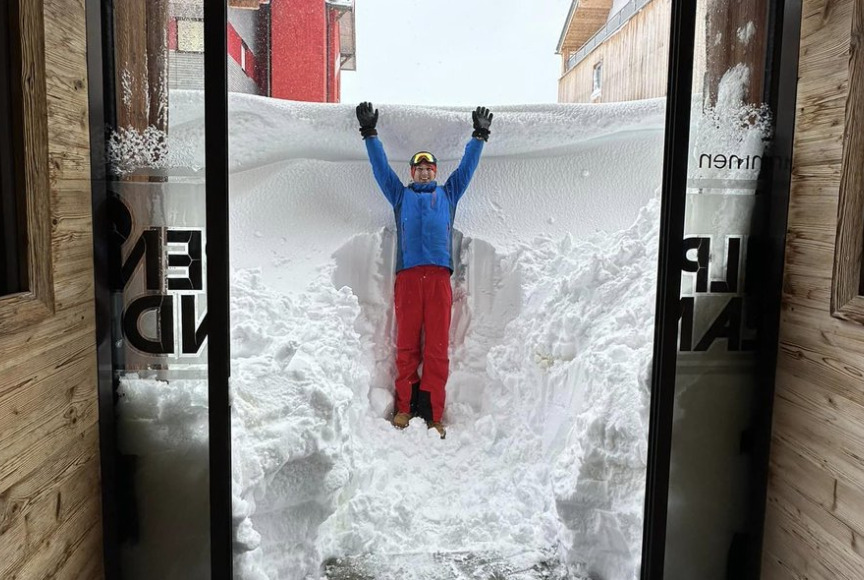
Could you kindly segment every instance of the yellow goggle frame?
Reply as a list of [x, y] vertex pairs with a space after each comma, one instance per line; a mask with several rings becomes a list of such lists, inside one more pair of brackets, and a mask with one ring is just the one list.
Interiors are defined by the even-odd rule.
[[419, 164], [425, 162], [437, 166], [437, 160], [433, 154], [429, 152], [422, 151], [417, 153], [411, 158], [410, 162], [410, 166], [414, 167]]

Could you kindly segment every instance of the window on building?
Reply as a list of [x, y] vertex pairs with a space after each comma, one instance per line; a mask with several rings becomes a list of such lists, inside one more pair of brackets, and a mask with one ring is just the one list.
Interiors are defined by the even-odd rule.
[[598, 62], [593, 66], [592, 85], [592, 93], [591, 97], [595, 98], [600, 95], [601, 91], [602, 77], [602, 62]]
[[[6, 295], [27, 290], [25, 242], [21, 237], [23, 233], [21, 215], [23, 203], [15, 184], [13, 131], [5, 130], [0, 133], [0, 229], [0, 295]], [[0, 126], [10, 128], [13, 122], [12, 109], [11, 76], [9, 10], [0, 10]]]
[[204, 53], [204, 29], [202, 20], [188, 20], [178, 19], [177, 24], [177, 47], [179, 51], [200, 53]]

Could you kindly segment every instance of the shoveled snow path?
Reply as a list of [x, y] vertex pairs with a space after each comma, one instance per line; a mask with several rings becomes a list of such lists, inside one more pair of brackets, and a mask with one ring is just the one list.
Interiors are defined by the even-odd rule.
[[[392, 411], [392, 234], [386, 229], [378, 235], [360, 235], [338, 252], [333, 282], [350, 286], [358, 297], [365, 322], [361, 327], [362, 340], [379, 363], [371, 368], [370, 412], [358, 416], [353, 443], [354, 468], [350, 485], [341, 491], [335, 513], [321, 526], [319, 544], [324, 556], [354, 556], [354, 566], [373, 567], [375, 578], [462, 578], [458, 569], [434, 559], [424, 567], [416, 554], [437, 554], [440, 559], [456, 553], [473, 555], [462, 567], [502, 574], [531, 569], [557, 557], [555, 546], [558, 530], [549, 473], [550, 465], [543, 452], [542, 439], [526, 424], [490, 414], [483, 401], [494, 388], [484, 363], [489, 351], [502, 340], [505, 324], [518, 314], [520, 295], [518, 271], [512, 262], [501, 268], [490, 245], [467, 239], [462, 245], [462, 260], [454, 276], [453, 351], [451, 361], [452, 378], [448, 386], [447, 436], [443, 441], [417, 417], [404, 431], [395, 430], [386, 419]], [[370, 271], [379, 273], [376, 277], [363, 279]]]
[[235, 470], [235, 515], [248, 552], [239, 558], [242, 578], [314, 578], [323, 559], [327, 578], [446, 580], [498, 577], [519, 579], [601, 577], [631, 579], [638, 571], [647, 415], [647, 370], [650, 359], [653, 270], [656, 259], [656, 204], [652, 203], [629, 230], [592, 241], [538, 239], [504, 256], [480, 240], [463, 239], [454, 284], [453, 344], [444, 441], [417, 418], [403, 432], [392, 428], [387, 419], [392, 411], [392, 232], [357, 235], [334, 255], [334, 264], [299, 298], [280, 298], [260, 285], [257, 276], [238, 272], [235, 294], [235, 447], [244, 451]]

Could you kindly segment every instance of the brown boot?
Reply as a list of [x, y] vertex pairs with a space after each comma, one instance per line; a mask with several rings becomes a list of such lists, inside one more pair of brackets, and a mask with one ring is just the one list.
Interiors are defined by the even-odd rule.
[[433, 428], [437, 430], [440, 435], [440, 439], [445, 439], [446, 435], [446, 431], [443, 425], [440, 421], [432, 421], [427, 424], [428, 428], [431, 429]]
[[410, 421], [411, 417], [410, 413], [398, 412], [393, 418], [391, 423], [395, 427], [399, 429], [403, 429], [407, 427]]

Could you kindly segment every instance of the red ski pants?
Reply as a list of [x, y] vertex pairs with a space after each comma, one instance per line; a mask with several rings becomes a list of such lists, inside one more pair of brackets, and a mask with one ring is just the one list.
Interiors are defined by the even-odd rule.
[[[396, 411], [409, 413], [413, 384], [420, 382], [420, 391], [428, 392], [431, 403], [433, 421], [440, 421], [443, 414], [445, 402], [445, 388], [449, 371], [449, 361], [448, 352], [452, 302], [452, 292], [450, 282], [450, 269], [438, 266], [418, 266], [397, 272], [394, 293], [396, 328]], [[422, 379], [417, 375], [421, 359], [423, 363]], [[426, 333], [422, 340], [422, 359], [421, 353], [421, 336]]]

